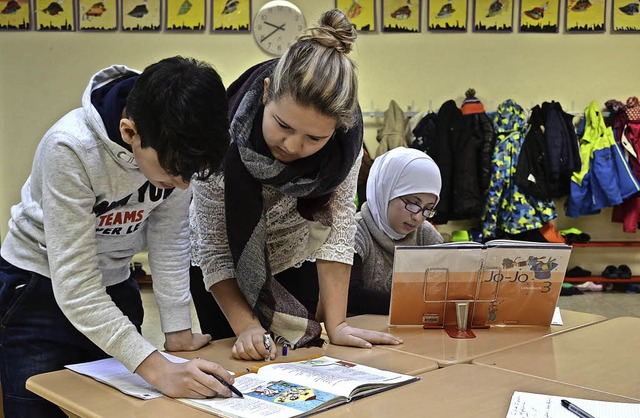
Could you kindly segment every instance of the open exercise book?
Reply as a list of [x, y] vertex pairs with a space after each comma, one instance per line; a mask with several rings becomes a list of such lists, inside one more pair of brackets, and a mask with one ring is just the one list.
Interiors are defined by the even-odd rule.
[[514, 391], [506, 417], [511, 418], [577, 418], [580, 416], [563, 407], [561, 401], [563, 400], [567, 401], [593, 416], [599, 418], [640, 418], [640, 403], [611, 402], [556, 396], [542, 394]]
[[223, 417], [244, 418], [283, 418], [307, 416], [352, 400], [403, 385], [420, 379], [419, 378], [387, 371], [325, 356], [317, 358], [293, 362], [267, 364], [258, 368], [256, 373], [249, 373], [235, 377], [234, 386], [242, 392], [244, 397], [201, 399], [176, 399], [191, 406]]
[[397, 246], [395, 252], [390, 312], [390, 325], [422, 325], [426, 328], [438, 328], [456, 324], [456, 303], [469, 302], [468, 325], [475, 327], [484, 327], [492, 325], [550, 325], [560, 292], [571, 252], [571, 246], [555, 243], [545, 243], [509, 240], [494, 240], [484, 244], [473, 242], [457, 242], [421, 247]]

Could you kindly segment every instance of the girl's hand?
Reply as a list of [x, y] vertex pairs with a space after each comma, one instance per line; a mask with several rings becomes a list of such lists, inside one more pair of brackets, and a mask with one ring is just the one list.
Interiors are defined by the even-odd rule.
[[390, 334], [381, 332], [362, 329], [349, 326], [346, 322], [342, 322], [335, 327], [327, 330], [329, 337], [331, 343], [338, 345], [350, 346], [364, 348], [371, 348], [373, 344], [380, 344], [397, 345], [403, 343], [401, 339]]
[[269, 335], [263, 327], [258, 325], [252, 325], [245, 329], [238, 337], [232, 349], [232, 356], [237, 359], [248, 360], [271, 360], [276, 358], [276, 343], [268, 336], [270, 348], [265, 347], [265, 334]]

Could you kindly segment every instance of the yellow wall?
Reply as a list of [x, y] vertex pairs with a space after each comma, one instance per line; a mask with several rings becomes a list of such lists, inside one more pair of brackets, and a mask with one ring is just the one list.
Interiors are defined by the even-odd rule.
[[[467, 33], [432, 33], [425, 30], [426, 2], [422, 1], [423, 31], [418, 34], [362, 34], [352, 55], [360, 67], [360, 99], [363, 110], [386, 110], [390, 99], [395, 99], [404, 110], [411, 104], [415, 110], [437, 110], [444, 101], [454, 98], [460, 105], [466, 88], [473, 86], [489, 111], [505, 99], [512, 98], [526, 108], [543, 101], [558, 100], [569, 111], [581, 111], [594, 99], [600, 104], [611, 98], [624, 100], [631, 95], [640, 95], [637, 83], [639, 35], [601, 34], [510, 34], [472, 33], [470, 18]], [[251, 34], [173, 33], [52, 33], [31, 31], [27, 32], [2, 32], [0, 36], [0, 238], [6, 236], [10, 207], [20, 199], [19, 191], [30, 170], [31, 159], [38, 142], [48, 127], [67, 111], [79, 105], [81, 95], [89, 78], [95, 71], [115, 63], [141, 68], [164, 57], [179, 54], [209, 61], [217, 68], [227, 85], [247, 67], [268, 57], [257, 46]], [[607, 213], [599, 216], [581, 218], [578, 223], [595, 238], [637, 239], [637, 234], [622, 234], [620, 225], [610, 223]], [[324, 10], [333, 7], [334, 0], [293, 0], [304, 12], [308, 23], [315, 21]], [[602, 256], [577, 259], [582, 266], [600, 272], [614, 255], [599, 251]], [[365, 140], [372, 151], [376, 147], [375, 134], [382, 121], [367, 117]], [[267, 1], [257, 0], [253, 2], [253, 14]], [[609, 28], [612, 2], [608, 2], [607, 23]], [[518, 1], [514, 1], [516, 9], [515, 28], [518, 23]], [[560, 220], [559, 224], [577, 224], [572, 220]], [[442, 230], [458, 227], [450, 224]], [[640, 261], [634, 269], [640, 271]]]

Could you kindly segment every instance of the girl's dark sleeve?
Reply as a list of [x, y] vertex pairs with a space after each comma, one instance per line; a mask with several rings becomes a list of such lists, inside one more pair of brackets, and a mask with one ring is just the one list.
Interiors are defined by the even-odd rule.
[[380, 314], [387, 315], [389, 312], [390, 298], [390, 294], [383, 292], [365, 288], [364, 285], [362, 263], [360, 255], [355, 253], [351, 273], [349, 289], [348, 310], [349, 315], [374, 314]]

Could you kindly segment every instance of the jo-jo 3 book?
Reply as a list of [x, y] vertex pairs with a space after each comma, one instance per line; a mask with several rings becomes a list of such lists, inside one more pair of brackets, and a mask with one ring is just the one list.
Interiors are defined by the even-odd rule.
[[560, 292], [571, 252], [571, 247], [565, 244], [504, 240], [495, 240], [484, 244], [472, 242], [459, 242], [421, 247], [397, 247], [395, 252], [390, 314], [390, 325], [422, 325], [426, 328], [439, 328], [456, 324], [456, 303], [469, 301], [468, 324], [472, 327], [485, 327], [493, 325], [550, 325]]

